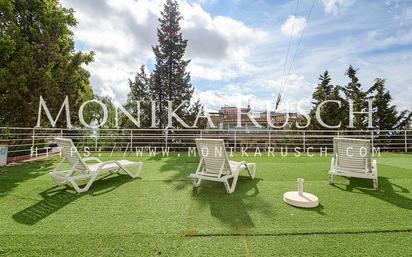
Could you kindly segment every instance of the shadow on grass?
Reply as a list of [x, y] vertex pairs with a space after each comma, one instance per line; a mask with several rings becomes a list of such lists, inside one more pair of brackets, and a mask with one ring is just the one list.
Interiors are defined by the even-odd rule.
[[157, 155], [149, 159], [149, 161], [156, 161], [163, 162], [163, 164], [160, 168], [160, 172], [166, 172], [170, 173], [169, 178], [164, 182], [169, 183], [174, 185], [176, 190], [180, 190], [184, 189], [189, 186], [191, 187], [191, 180], [189, 179], [189, 175], [195, 172], [198, 165], [200, 159], [197, 157], [191, 157], [187, 156], [187, 153], [171, 153], [168, 158], [161, 155]]
[[258, 178], [252, 180], [248, 177], [240, 176], [235, 192], [229, 195], [226, 191], [222, 183], [203, 181], [200, 187], [193, 189], [192, 198], [198, 201], [200, 208], [209, 208], [211, 216], [218, 219], [221, 222], [237, 230], [241, 230], [243, 228], [250, 228], [255, 227], [252, 219], [249, 214], [249, 210], [265, 212], [270, 210], [270, 205], [261, 200], [258, 196], [259, 192], [258, 183], [262, 180]]
[[321, 215], [327, 215], [322, 211], [324, 210], [324, 206], [320, 203], [317, 207], [313, 208], [302, 208], [290, 205], [289, 206], [296, 209], [301, 210], [305, 212], [315, 212]]
[[[197, 228], [198, 219], [203, 219], [198, 215], [210, 215], [237, 233], [247, 233], [247, 230], [255, 227], [253, 217], [264, 216], [270, 219], [276, 216], [274, 203], [269, 202], [259, 195], [259, 184], [262, 180], [259, 176], [260, 165], [257, 165], [257, 178], [251, 180], [247, 175], [247, 171], [241, 171], [235, 192], [229, 195], [226, 191], [223, 183], [203, 181], [200, 187], [193, 189], [192, 198], [195, 205], [191, 210], [193, 222], [193, 228]], [[175, 190], [182, 190], [193, 187], [189, 175], [195, 172], [199, 162], [199, 157], [188, 157], [186, 153], [181, 153], [179, 157], [175, 152], [168, 157], [156, 156], [149, 159], [151, 161], [161, 161], [162, 165], [160, 168], [160, 172], [171, 174], [165, 182], [173, 185]], [[306, 211], [316, 212], [321, 215], [324, 215], [323, 206]], [[189, 229], [189, 234], [195, 234], [197, 233]], [[206, 212], [200, 212], [203, 208]]]
[[[241, 171], [235, 192], [229, 195], [226, 191], [223, 183], [213, 182], [204, 180], [199, 188], [193, 188], [192, 198], [198, 206], [193, 211], [197, 213], [199, 209], [208, 208], [210, 211], [210, 215], [229, 227], [239, 232], [244, 229], [251, 228], [255, 226], [249, 212], [260, 212], [273, 217], [273, 213], [271, 212], [272, 206], [260, 197], [258, 183], [263, 180], [259, 178], [252, 180], [247, 176], [247, 171]], [[166, 158], [159, 156], [153, 157], [149, 160], [156, 161], [162, 161], [163, 165], [160, 168], [160, 172], [166, 172], [170, 173], [169, 179], [164, 182], [174, 185], [175, 190], [180, 190], [187, 189], [188, 187], [192, 188], [192, 183], [189, 175], [195, 172], [201, 158], [187, 156], [187, 153], [180, 153], [180, 156], [175, 153]], [[259, 165], [257, 168], [257, 174], [259, 177]]]
[[26, 163], [14, 166], [0, 168], [0, 197], [7, 195], [7, 193], [11, 191], [20, 184], [26, 181], [46, 174], [52, 170], [55, 161], [48, 159], [43, 159], [45, 160], [40, 160]]
[[344, 191], [353, 192], [354, 189], [361, 192], [369, 195], [396, 206], [405, 209], [412, 210], [412, 199], [411, 199], [398, 193], [407, 193], [411, 192], [408, 189], [390, 182], [387, 177], [379, 177], [379, 190], [375, 192], [372, 188], [372, 182], [365, 179], [355, 178], [346, 178], [349, 180], [349, 184], [345, 186], [341, 184], [334, 184], [334, 186]]
[[60, 187], [56, 186], [39, 194], [43, 199], [31, 206], [13, 215], [12, 218], [19, 223], [27, 225], [33, 225], [73, 202], [86, 195], [93, 196], [98, 196], [114, 190], [124, 184], [133, 181], [128, 175], [118, 174], [117, 176], [111, 175], [106, 176], [96, 181], [88, 192], [78, 194], [75, 190], [68, 187]]
[[242, 235], [249, 233], [249, 230], [256, 227], [253, 219], [265, 217], [271, 219], [276, 216], [273, 204], [266, 201], [260, 196], [259, 183], [263, 180], [259, 178], [252, 180], [243, 174], [239, 179], [235, 193], [228, 195], [222, 183], [204, 181], [199, 188], [193, 189], [192, 198], [196, 203], [194, 211], [195, 214], [193, 227], [197, 227], [196, 223], [200, 216], [204, 213], [213, 217], [230, 229], [234, 233], [238, 233]]

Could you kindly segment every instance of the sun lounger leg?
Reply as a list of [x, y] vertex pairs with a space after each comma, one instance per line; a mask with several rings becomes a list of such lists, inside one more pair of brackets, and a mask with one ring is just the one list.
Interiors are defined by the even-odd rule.
[[374, 190], [376, 190], [377, 192], [378, 188], [378, 178], [374, 179], [373, 180], [373, 184]]
[[97, 175], [93, 175], [89, 180], [86, 185], [82, 188], [79, 187], [77, 183], [73, 180], [71, 178], [70, 183], [72, 186], [76, 191], [76, 192], [80, 193], [88, 191], [89, 189], [96, 179]]
[[253, 179], [256, 177], [256, 164], [254, 163], [250, 163], [248, 164], [247, 165], [247, 169], [252, 180]]
[[233, 178], [232, 185], [230, 188], [230, 193], [233, 193], [235, 191], [238, 179], [238, 176], [236, 176]]
[[335, 158], [332, 158], [331, 161], [330, 168], [328, 176], [328, 180], [330, 186], [331, 185], [333, 184], [333, 176], [332, 172], [334, 172], [335, 168], [334, 163], [335, 165]]
[[223, 182], [225, 186], [227, 193], [230, 194], [234, 192], [235, 191], [238, 179], [238, 175], [240, 174], [236, 173], [238, 174], [234, 176], [232, 182], [230, 186], [228, 179], [227, 179], [224, 181]]
[[229, 184], [228, 180], [226, 180], [223, 182], [226, 190], [228, 194], [229, 194], [233, 193], [231, 192], [231, 188]]
[[202, 180], [201, 179], [197, 179], [197, 180], [194, 178], [192, 178], [192, 183], [194, 188], [196, 188], [200, 186]]
[[375, 179], [374, 177], [373, 182], [374, 190], [378, 190], [378, 179], [377, 172], [378, 174], [377, 166], [377, 162], [376, 160], [372, 160], [372, 171], [374, 175], [375, 173]]
[[142, 169], [143, 163], [138, 163], [137, 169], [135, 173], [131, 172], [129, 169], [122, 167], [121, 167], [130, 177], [135, 178], [139, 177]]

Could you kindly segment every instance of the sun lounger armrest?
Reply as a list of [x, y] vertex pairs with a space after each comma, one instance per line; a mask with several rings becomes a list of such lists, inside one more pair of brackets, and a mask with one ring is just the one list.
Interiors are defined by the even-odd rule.
[[239, 166], [243, 165], [247, 166], [249, 164], [247, 162], [243, 161], [241, 161], [239, 165]]
[[237, 170], [241, 170], [239, 169], [243, 166], [241, 165], [244, 165], [244, 167], [248, 167], [247, 163], [244, 161], [239, 162], [231, 161], [230, 162], [230, 163], [235, 164], [236, 164]]
[[99, 158], [95, 157], [86, 157], [88, 158], [83, 158], [83, 161], [86, 162], [91, 161], [95, 161], [99, 163], [103, 163], [102, 162]]
[[123, 167], [120, 162], [119, 162], [116, 160], [111, 160], [113, 161], [101, 162], [99, 166], [99, 170], [103, 169], [106, 166], [112, 164], [116, 164], [118, 167], [123, 169]]
[[245, 168], [248, 168], [248, 166], [246, 162], [245, 161], [241, 161], [242, 162], [239, 162], [237, 169], [239, 171], [243, 165]]

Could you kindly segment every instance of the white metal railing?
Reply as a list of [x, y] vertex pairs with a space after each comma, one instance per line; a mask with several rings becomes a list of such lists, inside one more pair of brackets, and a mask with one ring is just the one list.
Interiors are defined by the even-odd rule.
[[6, 144], [9, 148], [9, 155], [26, 155], [36, 151], [44, 151], [54, 145], [54, 138], [59, 137], [72, 138], [80, 149], [87, 146], [90, 150], [111, 151], [115, 150], [119, 151], [154, 148], [169, 148], [173, 151], [186, 151], [188, 147], [194, 147], [194, 138], [219, 138], [224, 139], [227, 145], [236, 151], [243, 147], [253, 151], [258, 147], [264, 149], [271, 147], [275, 150], [297, 147], [304, 151], [310, 148], [314, 151], [325, 149], [332, 150], [334, 137], [353, 137], [371, 140], [373, 146], [381, 151], [412, 152], [412, 130], [372, 130], [368, 131], [330, 130], [250, 130], [192, 129], [177, 130], [173, 129], [164, 130], [158, 129], [68, 129], [46, 128], [0, 128], [0, 144]]

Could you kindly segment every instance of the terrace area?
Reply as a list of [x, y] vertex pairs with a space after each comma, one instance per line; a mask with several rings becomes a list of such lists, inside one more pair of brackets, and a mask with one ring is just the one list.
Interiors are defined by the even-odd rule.
[[[51, 171], [58, 161], [58, 157], [46, 158], [0, 169], [0, 256], [54, 256], [349, 256], [404, 256], [412, 251], [412, 156], [407, 153], [384, 153], [378, 158], [379, 191], [373, 191], [371, 181], [336, 177], [334, 186], [328, 185], [327, 176], [331, 156], [296, 157], [291, 154], [286, 157], [268, 155], [243, 157], [237, 154], [232, 159], [257, 163], [257, 178], [253, 180], [241, 176], [235, 193], [228, 195], [221, 183], [204, 182], [200, 188], [193, 189], [188, 175], [196, 169], [199, 159], [184, 152], [175, 152], [167, 156], [126, 156], [128, 160], [144, 162], [141, 179], [131, 179], [125, 175], [112, 175], [100, 178], [87, 193], [79, 194], [69, 187], [55, 187], [47, 173]], [[305, 191], [316, 194], [320, 200], [320, 207], [310, 210], [291, 207], [282, 201], [282, 193], [295, 189], [297, 176], [305, 178]], [[122, 155], [101, 154], [103, 160], [124, 159]]]
[[281, 257], [412, 256], [412, 66], [412, 1], [299, 0], [293, 1], [115, 0], [0, 0], [0, 257], [81, 257], [152, 256]]

